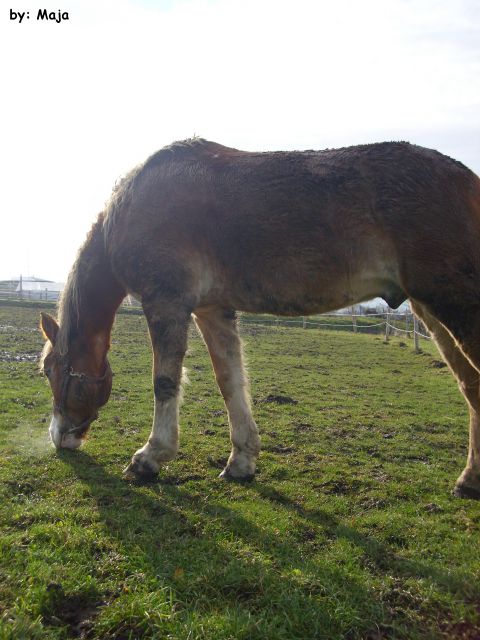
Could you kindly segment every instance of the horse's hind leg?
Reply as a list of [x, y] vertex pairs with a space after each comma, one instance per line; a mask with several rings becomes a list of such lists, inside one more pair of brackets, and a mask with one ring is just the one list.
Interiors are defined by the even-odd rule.
[[147, 318], [153, 351], [153, 380], [155, 401], [153, 427], [147, 443], [135, 453], [130, 464], [124, 471], [127, 478], [139, 477], [144, 478], [154, 477], [162, 464], [174, 458], [178, 450], [179, 442], [179, 430], [178, 423], [181, 394], [182, 362], [187, 348], [188, 329], [191, 318], [190, 312], [165, 301], [159, 301], [154, 305], [144, 305], [145, 314]]
[[256, 462], [260, 448], [260, 441], [257, 427], [252, 415], [248, 390], [248, 380], [243, 361], [241, 341], [239, 337], [235, 315], [233, 311], [221, 309], [217, 307], [195, 311], [195, 320], [208, 348], [213, 365], [217, 381], [225, 402], [229, 418], [232, 451], [225, 468], [220, 476], [242, 479], [252, 478], [255, 472]]
[[471, 497], [480, 498], [480, 397], [479, 372], [464, 355], [449, 331], [420, 304], [412, 302], [413, 311], [422, 319], [432, 334], [436, 343], [458, 382], [460, 390], [468, 403], [470, 415], [469, 449], [466, 467], [456, 482], [454, 493], [460, 497]]

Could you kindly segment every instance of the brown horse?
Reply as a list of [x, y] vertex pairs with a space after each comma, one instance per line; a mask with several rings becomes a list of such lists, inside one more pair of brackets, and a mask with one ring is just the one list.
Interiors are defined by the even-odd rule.
[[47, 340], [43, 364], [54, 394], [54, 410], [49, 432], [56, 447], [78, 447], [101, 406], [108, 400], [112, 384], [107, 355], [115, 312], [127, 292], [140, 298], [148, 324], [154, 353], [153, 376], [155, 403], [153, 428], [147, 443], [134, 454], [126, 476], [155, 476], [162, 463], [173, 458], [178, 450], [178, 419], [183, 359], [187, 346], [187, 333], [192, 314], [209, 350], [218, 383], [228, 411], [233, 450], [222, 475], [242, 479], [253, 476], [261, 442], [251, 410], [235, 310], [291, 315], [325, 312], [381, 295], [393, 308], [409, 297], [415, 313], [425, 322], [457, 380], [470, 409], [470, 442], [467, 465], [456, 484], [456, 495], [480, 497], [480, 179], [460, 163], [437, 152], [405, 143], [383, 143], [326, 151], [249, 153], [196, 138], [165, 147], [127, 175], [114, 191], [110, 203], [94, 225], [72, 268], [59, 308], [59, 322], [42, 313], [42, 325]]

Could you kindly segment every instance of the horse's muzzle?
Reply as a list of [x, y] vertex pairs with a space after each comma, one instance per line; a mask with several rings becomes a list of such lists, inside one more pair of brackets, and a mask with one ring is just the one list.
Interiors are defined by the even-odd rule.
[[80, 447], [83, 442], [83, 436], [86, 432], [91, 421], [89, 421], [85, 428], [81, 430], [72, 425], [66, 424], [64, 419], [61, 415], [54, 413], [51, 420], [49, 430], [50, 436], [53, 443], [57, 449], [61, 448], [76, 449]]

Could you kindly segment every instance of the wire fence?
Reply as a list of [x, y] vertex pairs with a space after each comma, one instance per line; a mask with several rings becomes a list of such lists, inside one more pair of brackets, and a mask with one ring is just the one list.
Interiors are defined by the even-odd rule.
[[242, 315], [240, 320], [243, 325], [276, 326], [296, 326], [305, 329], [313, 328], [346, 331], [383, 334], [387, 342], [391, 336], [404, 336], [412, 339], [416, 351], [420, 351], [420, 339], [431, 340], [428, 331], [421, 321], [412, 313], [407, 311], [400, 313], [389, 309], [381, 312], [324, 314], [317, 316], [304, 316], [292, 318], [246, 315]]
[[[412, 339], [415, 351], [420, 351], [420, 339], [428, 340], [432, 338], [423, 324], [409, 311], [400, 312], [389, 309], [362, 312], [358, 309], [352, 308], [347, 311], [313, 316], [304, 316], [288, 318], [263, 315], [240, 314], [240, 324], [245, 326], [282, 327], [294, 326], [306, 329], [325, 329], [330, 330], [383, 334], [386, 342], [392, 336], [402, 336]], [[58, 292], [45, 290], [41, 291], [8, 291], [0, 290], [0, 302], [27, 303], [47, 303], [52, 304], [57, 300]], [[122, 304], [121, 311], [141, 313], [141, 304], [129, 295]], [[7, 328], [0, 326], [0, 333]]]
[[46, 287], [41, 289], [33, 290], [23, 290], [19, 291], [15, 290], [0, 290], [0, 300], [23, 301], [33, 301], [56, 302], [59, 298], [60, 293], [56, 290], [50, 290]]

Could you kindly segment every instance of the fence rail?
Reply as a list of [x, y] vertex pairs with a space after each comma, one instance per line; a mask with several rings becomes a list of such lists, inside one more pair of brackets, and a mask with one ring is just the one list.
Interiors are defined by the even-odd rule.
[[[420, 339], [431, 340], [427, 328], [410, 312], [404, 312], [400, 313], [389, 309], [379, 312], [369, 312], [363, 313], [354, 308], [344, 313], [330, 313], [314, 316], [303, 316], [290, 318], [261, 315], [241, 314], [241, 324], [245, 325], [282, 326], [298, 326], [304, 329], [321, 328], [357, 332], [383, 333], [386, 342], [393, 335], [413, 338], [414, 349], [418, 352], [420, 348]], [[45, 290], [35, 291], [16, 291], [0, 290], [0, 301], [35, 302], [56, 302], [58, 298], [58, 292]], [[123, 309], [141, 309], [140, 303], [129, 295], [122, 304]]]
[[294, 318], [256, 316], [244, 315], [240, 318], [243, 325], [252, 325], [290, 326], [295, 325], [304, 329], [315, 328], [325, 328], [351, 331], [357, 333], [361, 331], [373, 333], [384, 333], [385, 342], [392, 336], [404, 336], [408, 338], [413, 338], [414, 346], [417, 353], [420, 349], [419, 338], [430, 340], [431, 338], [423, 324], [410, 312], [399, 313], [389, 310], [383, 312], [359, 314], [360, 313], [346, 313], [326, 314], [310, 317], [303, 316]]
[[[29, 290], [24, 289], [21, 291], [5, 289], [0, 289], [0, 300], [43, 302], [56, 302], [60, 299], [61, 292], [44, 288], [45, 289]], [[131, 296], [127, 296], [122, 303], [122, 306], [129, 308], [134, 307], [141, 308], [140, 302]]]
[[59, 297], [59, 292], [57, 291], [45, 289], [40, 289], [38, 290], [25, 290], [21, 291], [9, 290], [0, 290], [0, 299], [18, 301], [43, 301], [56, 302]]

